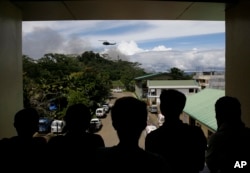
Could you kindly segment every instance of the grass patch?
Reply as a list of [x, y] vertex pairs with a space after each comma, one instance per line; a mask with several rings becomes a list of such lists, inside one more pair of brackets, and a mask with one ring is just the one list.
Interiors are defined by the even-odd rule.
[[123, 83], [119, 80], [115, 81], [112, 81], [112, 84], [113, 88], [124, 88], [124, 87]]

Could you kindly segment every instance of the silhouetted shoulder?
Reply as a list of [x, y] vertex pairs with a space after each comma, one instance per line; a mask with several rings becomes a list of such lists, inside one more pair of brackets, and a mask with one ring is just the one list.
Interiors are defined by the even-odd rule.
[[60, 135], [58, 136], [54, 136], [49, 139], [48, 143], [49, 147], [50, 145], [53, 146], [54, 145], [59, 147], [60, 146], [64, 144], [65, 140], [64, 136]]
[[101, 166], [99, 167], [101, 171], [106, 172], [130, 172], [133, 170], [140, 170], [140, 172], [152, 173], [153, 172], [160, 172], [171, 173], [171, 170], [166, 161], [163, 157], [157, 154], [146, 151], [140, 148], [136, 148], [132, 149], [131, 148], [127, 149], [122, 148], [122, 150], [119, 146], [115, 146], [113, 147], [102, 147], [97, 149], [96, 156], [96, 163]]
[[0, 140], [0, 147], [1, 153], [6, 151], [6, 147], [8, 147], [9, 142], [9, 138], [4, 138]]
[[187, 171], [190, 172], [198, 172], [204, 168], [205, 158], [205, 152], [207, 143], [203, 131], [198, 127], [189, 126], [188, 124], [184, 124], [180, 122], [178, 123], [163, 126], [151, 132], [146, 136], [145, 143], [145, 149], [148, 151], [161, 154], [167, 161], [171, 166], [175, 168], [175, 171], [179, 173]]
[[242, 132], [242, 135], [247, 136], [249, 137], [250, 135], [250, 128], [246, 127], [245, 127]]
[[[102, 147], [105, 146], [103, 138], [99, 135], [97, 134], [85, 133], [84, 133], [80, 136], [74, 136], [68, 135], [63, 136], [63, 135], [53, 137], [49, 140], [48, 145], [58, 147], [58, 145], [62, 146], [63, 147], [70, 146], [68, 145], [77, 147], [78, 146], [82, 148], [83, 149], [89, 150], [90, 148], [90, 150], [94, 149], [98, 147]], [[73, 149], [75, 148], [70, 148]]]
[[103, 147], [105, 146], [104, 140], [103, 140], [102, 136], [98, 135], [100, 134], [94, 134], [88, 133], [86, 134], [87, 138], [89, 138], [90, 141], [93, 141], [93, 145], [92, 145], [94, 148]]

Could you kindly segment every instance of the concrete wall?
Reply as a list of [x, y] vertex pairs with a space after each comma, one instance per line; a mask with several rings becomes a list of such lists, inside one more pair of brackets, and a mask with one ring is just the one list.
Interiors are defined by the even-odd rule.
[[249, 11], [250, 7], [250, 0], [239, 0], [241, 1], [237, 4], [227, 8], [226, 13], [226, 62], [225, 85], [225, 89], [226, 95], [238, 97], [242, 105], [242, 117], [246, 125], [250, 127], [250, 46], [249, 48], [250, 42], [250, 15]]
[[195, 119], [194, 119], [184, 112], [180, 115], [180, 121], [181, 119], [183, 123], [191, 124], [191, 122], [192, 120], [194, 124], [193, 125], [199, 126], [202, 130], [204, 134], [207, 139], [209, 138], [211, 134], [215, 132], [216, 131], [209, 128], [204, 124], [200, 122]]
[[142, 82], [140, 81], [136, 81], [135, 86], [135, 93], [138, 99], [142, 99], [142, 93], [143, 95], [142, 87], [142, 83], [141, 85]]
[[0, 139], [12, 136], [16, 134], [15, 130], [13, 127], [13, 121], [14, 115], [18, 110], [22, 108], [23, 99], [22, 92], [22, 51], [21, 47], [22, 35], [21, 33], [22, 29], [22, 22], [21, 15], [20, 11], [13, 6], [8, 2], [4, 1], [0, 1]]

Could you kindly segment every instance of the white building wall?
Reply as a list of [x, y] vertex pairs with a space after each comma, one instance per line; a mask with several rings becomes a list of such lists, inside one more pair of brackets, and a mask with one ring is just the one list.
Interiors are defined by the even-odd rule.
[[[156, 103], [159, 104], [160, 102], [160, 97], [159, 99], [162, 89], [164, 88], [156, 88], [155, 91], [156, 91], [156, 95], [154, 96], [153, 97], [150, 93], [151, 89], [154, 89], [153, 87], [151, 88], [150, 86], [149, 91], [149, 98], [148, 96], [149, 100], [150, 104], [149, 102], [150, 106], [155, 99], [156, 101]], [[177, 88], [175, 89], [185, 94], [185, 95], [196, 94], [194, 93], [189, 93], [189, 88]], [[167, 89], [169, 88], [165, 88], [163, 89]], [[172, 87], [171, 89], [173, 89]]]

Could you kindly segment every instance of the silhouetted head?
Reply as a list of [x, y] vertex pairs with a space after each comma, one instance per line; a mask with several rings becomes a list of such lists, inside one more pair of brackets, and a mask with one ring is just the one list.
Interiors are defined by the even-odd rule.
[[35, 134], [34, 133], [38, 131], [39, 117], [39, 115], [36, 109], [32, 108], [24, 108], [16, 113], [14, 119], [14, 126], [16, 129], [18, 136], [22, 136], [31, 137]]
[[181, 114], [185, 106], [186, 102], [186, 96], [182, 93], [177, 90], [171, 89], [165, 90], [167, 89], [163, 89], [160, 96], [160, 108], [162, 115], [163, 115], [168, 119], [179, 119], [180, 114]]
[[147, 106], [145, 102], [141, 101], [136, 98], [128, 96], [129, 97], [124, 97], [117, 99], [113, 106], [111, 110], [111, 115], [113, 127], [116, 129], [118, 133], [136, 134], [136, 135], [141, 133], [145, 128], [147, 124]]
[[76, 104], [69, 106], [64, 117], [65, 123], [66, 121], [66, 127], [65, 125], [66, 130], [70, 131], [81, 132], [86, 131], [89, 126], [90, 122], [92, 116], [88, 107], [85, 105], [81, 103], [77, 104]]
[[233, 97], [227, 96], [223, 96], [216, 101], [215, 106], [216, 117], [218, 125], [218, 127], [223, 123], [234, 123], [234, 124], [242, 122], [241, 121], [241, 105], [238, 99]]

